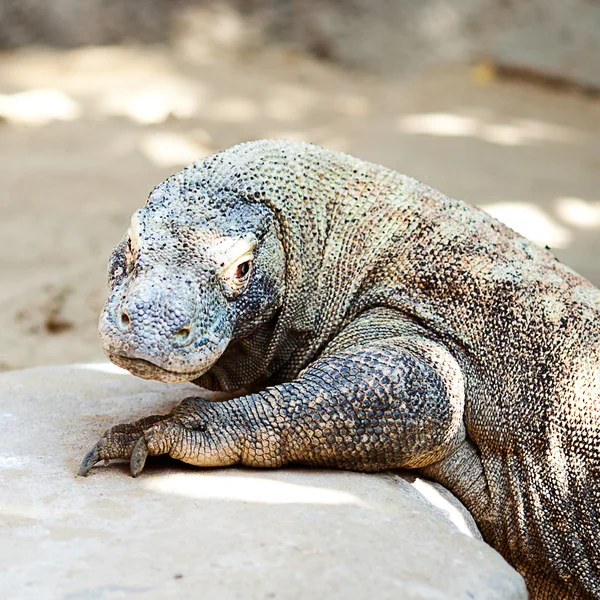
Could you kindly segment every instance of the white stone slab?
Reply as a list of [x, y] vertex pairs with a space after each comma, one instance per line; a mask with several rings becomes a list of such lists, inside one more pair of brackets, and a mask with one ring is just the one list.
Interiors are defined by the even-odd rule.
[[0, 597], [4, 599], [59, 599], [73, 600], [202, 598], [251, 600], [258, 599], [516, 599], [527, 598], [523, 581], [497, 553], [478, 539], [468, 514], [437, 486], [390, 474], [377, 475], [305, 469], [259, 470], [241, 469], [199, 470], [165, 458], [150, 459], [138, 480], [129, 477], [126, 463], [98, 467], [86, 478], [75, 477], [81, 458], [102, 432], [113, 424], [169, 410], [177, 400], [200, 391], [192, 385], [170, 385], [140, 380], [107, 365], [78, 365], [7, 372], [0, 375]]

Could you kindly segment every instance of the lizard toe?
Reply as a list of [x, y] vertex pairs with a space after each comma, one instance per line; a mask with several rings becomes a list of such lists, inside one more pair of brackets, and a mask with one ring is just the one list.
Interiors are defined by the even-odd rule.
[[88, 452], [85, 456], [81, 464], [78, 472], [78, 476], [86, 477], [92, 468], [101, 460], [96, 443]]
[[144, 438], [144, 429], [138, 425], [138, 422], [133, 424], [121, 424], [117, 425], [105, 432], [98, 442], [88, 451], [81, 464], [78, 474], [80, 476], [87, 476], [93, 467], [102, 460], [106, 466], [113, 459], [130, 459], [134, 449], [139, 440]]
[[146, 459], [149, 453], [148, 447], [145, 438], [141, 437], [137, 442], [132, 452], [130, 460], [130, 470], [132, 477], [136, 478], [142, 471], [145, 465]]

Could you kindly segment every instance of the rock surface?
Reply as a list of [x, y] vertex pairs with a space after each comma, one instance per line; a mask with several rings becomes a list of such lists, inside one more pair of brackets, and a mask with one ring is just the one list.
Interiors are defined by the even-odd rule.
[[102, 431], [113, 424], [156, 412], [165, 412], [177, 401], [199, 390], [191, 385], [170, 385], [139, 380], [108, 364], [38, 368], [4, 373], [0, 377], [0, 584], [3, 598], [20, 600], [53, 598], [84, 599], [132, 598], [291, 599], [299, 598], [504, 599], [527, 598], [522, 578], [494, 551], [481, 541], [469, 515], [442, 487], [409, 476], [365, 474], [301, 469], [262, 471], [242, 469], [199, 470], [165, 458], [151, 460], [138, 480], [128, 476], [126, 464], [99, 466], [86, 479], [75, 476], [81, 457]]

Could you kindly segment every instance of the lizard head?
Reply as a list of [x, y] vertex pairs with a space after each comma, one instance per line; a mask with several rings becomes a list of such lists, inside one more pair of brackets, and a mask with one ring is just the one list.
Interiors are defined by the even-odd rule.
[[100, 316], [99, 331], [103, 350], [114, 363], [143, 378], [172, 382], [196, 380], [210, 369], [233, 341], [242, 339], [273, 318], [282, 303], [285, 271], [284, 254], [278, 234], [277, 222], [271, 210], [262, 204], [246, 202], [226, 187], [187, 187], [172, 178], [157, 186], [151, 194], [146, 206], [134, 213], [127, 233], [111, 255], [108, 268], [109, 297]]

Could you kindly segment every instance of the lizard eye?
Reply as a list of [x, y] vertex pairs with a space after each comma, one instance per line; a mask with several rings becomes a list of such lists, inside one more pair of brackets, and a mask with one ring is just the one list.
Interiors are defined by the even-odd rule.
[[253, 260], [252, 255], [247, 255], [240, 258], [238, 262], [234, 263], [222, 273], [223, 280], [226, 284], [230, 297], [234, 298], [241, 294], [248, 284], [252, 272]]
[[236, 238], [226, 237], [214, 246], [212, 254], [216, 262], [222, 260], [219, 275], [225, 286], [224, 290], [227, 297], [234, 299], [244, 291], [249, 282], [253, 272], [254, 252], [257, 246], [257, 241], [252, 239]]
[[248, 278], [251, 271], [252, 265], [252, 260], [246, 260], [238, 265], [236, 270], [235, 277], [239, 282], [245, 282]]

